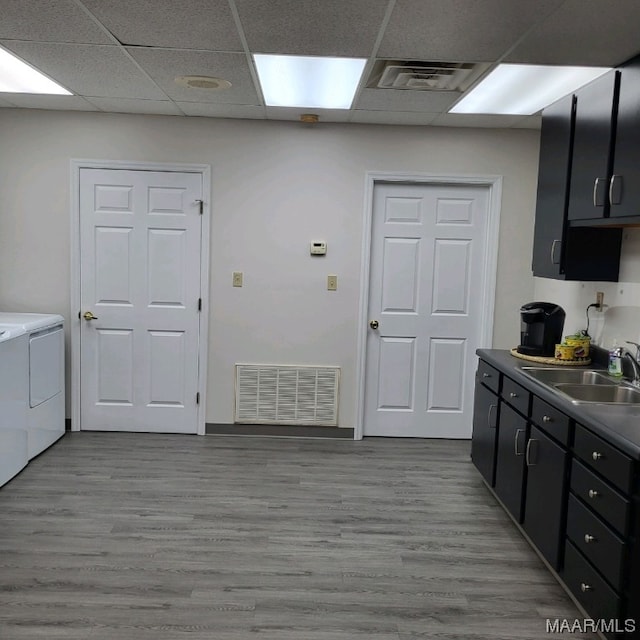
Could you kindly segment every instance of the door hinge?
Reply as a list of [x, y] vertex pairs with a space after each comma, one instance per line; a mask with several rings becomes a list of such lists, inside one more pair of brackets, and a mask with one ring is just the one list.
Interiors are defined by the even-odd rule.
[[199, 406], [200, 400], [200, 392], [197, 392], [196, 395], [196, 404], [198, 404]]
[[198, 300], [198, 311], [201, 311], [202, 309], [202, 300], [200, 297]]
[[203, 208], [204, 204], [203, 200], [199, 199], [197, 199], [196, 202], [199, 206], [199, 214], [202, 215], [203, 215]]

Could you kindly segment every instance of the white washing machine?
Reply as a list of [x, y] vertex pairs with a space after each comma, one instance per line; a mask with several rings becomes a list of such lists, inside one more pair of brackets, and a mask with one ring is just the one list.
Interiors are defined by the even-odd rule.
[[26, 383], [28, 379], [28, 347], [26, 332], [18, 327], [12, 328], [0, 329], [0, 486], [5, 484], [28, 464], [28, 442], [26, 424], [26, 412], [27, 406]]
[[64, 336], [64, 319], [61, 315], [29, 313], [12, 313], [0, 312], [0, 330], [20, 330], [24, 333], [23, 350], [27, 365], [27, 374], [22, 381], [25, 404], [25, 427], [27, 435], [28, 459], [32, 459], [60, 438], [65, 433]]

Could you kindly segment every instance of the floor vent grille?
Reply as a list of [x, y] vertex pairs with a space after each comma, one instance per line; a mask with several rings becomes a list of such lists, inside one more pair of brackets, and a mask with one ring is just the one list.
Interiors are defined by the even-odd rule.
[[340, 367], [315, 367], [283, 365], [236, 364], [235, 404], [235, 423], [254, 424], [278, 424], [332, 426], [337, 426], [338, 400]]

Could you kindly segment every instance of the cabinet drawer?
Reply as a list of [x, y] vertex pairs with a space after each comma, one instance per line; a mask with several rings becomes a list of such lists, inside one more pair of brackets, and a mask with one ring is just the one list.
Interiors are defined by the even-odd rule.
[[622, 590], [624, 559], [626, 555], [626, 544], [595, 515], [591, 512], [574, 496], [570, 494], [569, 498], [567, 518], [567, 536], [583, 554], [602, 574], [617, 591]]
[[569, 417], [551, 405], [534, 395], [532, 404], [531, 419], [536, 425], [561, 443], [567, 446], [569, 442], [570, 432], [570, 421]]
[[627, 536], [629, 525], [630, 501], [602, 480], [576, 459], [572, 460], [571, 481], [571, 489], [573, 493], [581, 498], [583, 502], [596, 512], [613, 528], [623, 535]]
[[576, 455], [584, 461], [586, 465], [598, 472], [622, 491], [627, 494], [631, 492], [633, 476], [633, 460], [577, 423], [575, 436], [574, 451]]
[[476, 374], [477, 380], [498, 394], [500, 389], [500, 372], [481, 359], [478, 364], [477, 372]]
[[614, 592], [568, 540], [565, 551], [565, 563], [562, 578], [569, 589], [583, 606], [591, 618], [608, 620], [620, 618], [620, 597]]
[[501, 395], [504, 400], [523, 415], [528, 416], [530, 398], [531, 394], [526, 389], [509, 378], [504, 375]]

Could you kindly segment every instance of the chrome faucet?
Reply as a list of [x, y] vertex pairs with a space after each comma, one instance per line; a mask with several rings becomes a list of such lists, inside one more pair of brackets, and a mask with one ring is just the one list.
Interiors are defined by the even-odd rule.
[[626, 357], [631, 363], [633, 371], [633, 377], [631, 381], [632, 384], [637, 387], [640, 387], [640, 344], [632, 341], [626, 341], [627, 344], [634, 345], [636, 348], [635, 356], [627, 349], [624, 350], [622, 358]]

